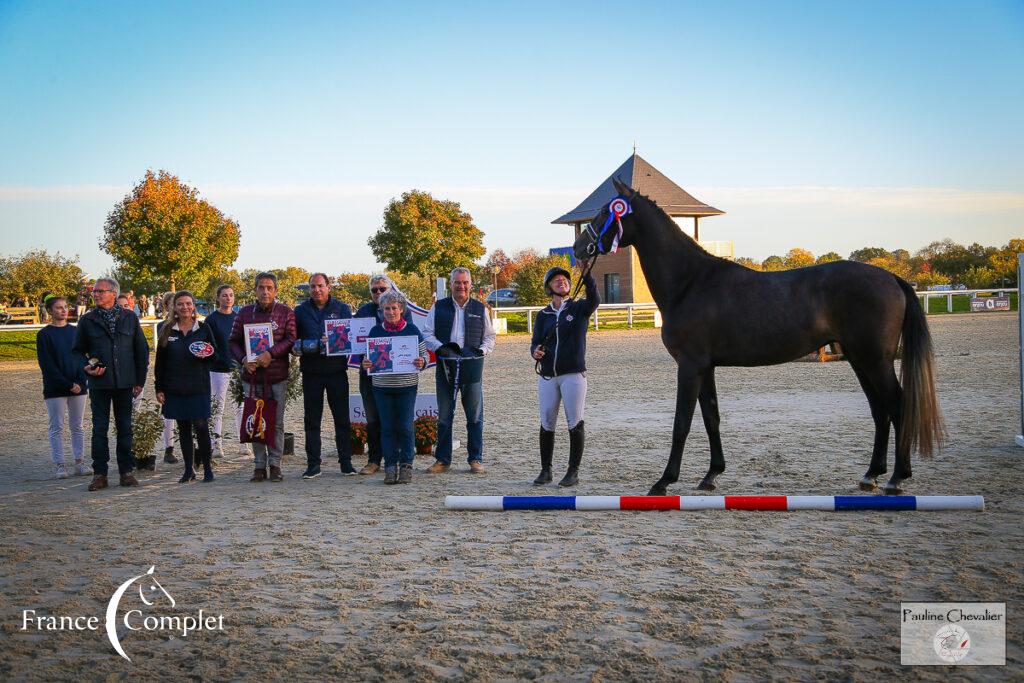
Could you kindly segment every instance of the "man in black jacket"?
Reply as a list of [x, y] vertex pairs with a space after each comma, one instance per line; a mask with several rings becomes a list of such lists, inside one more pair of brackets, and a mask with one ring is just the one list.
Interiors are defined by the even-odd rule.
[[89, 391], [93, 423], [91, 444], [94, 478], [89, 487], [90, 492], [106, 488], [109, 456], [108, 433], [112, 404], [117, 432], [116, 454], [121, 486], [137, 486], [138, 482], [131, 473], [134, 468], [132, 449], [132, 415], [133, 399], [141, 394], [148, 370], [149, 347], [137, 317], [133, 312], [116, 305], [119, 288], [117, 281], [111, 278], [100, 278], [96, 283], [92, 292], [96, 307], [80, 318], [72, 351], [84, 355], [85, 372], [91, 377]]

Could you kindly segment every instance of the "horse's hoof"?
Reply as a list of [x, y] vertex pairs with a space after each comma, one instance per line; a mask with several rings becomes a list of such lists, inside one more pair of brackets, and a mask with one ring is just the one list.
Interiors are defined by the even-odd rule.
[[898, 483], [894, 483], [893, 481], [889, 481], [884, 485], [883, 491], [885, 495], [898, 495], [903, 493], [904, 491]]
[[647, 495], [650, 496], [663, 496], [667, 495], [667, 488], [656, 485], [652, 487]]
[[877, 487], [877, 479], [866, 476], [859, 480], [858, 485], [861, 491], [874, 491]]
[[704, 478], [697, 486], [697, 490], [710, 491], [714, 491], [716, 488], [716, 486], [713, 479]]

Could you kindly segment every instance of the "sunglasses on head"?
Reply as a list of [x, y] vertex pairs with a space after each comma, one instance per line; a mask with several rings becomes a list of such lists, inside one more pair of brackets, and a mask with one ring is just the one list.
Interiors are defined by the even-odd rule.
[[389, 290], [388, 289], [387, 287], [381, 287], [379, 288], [371, 288], [370, 292], [375, 293], [383, 293]]

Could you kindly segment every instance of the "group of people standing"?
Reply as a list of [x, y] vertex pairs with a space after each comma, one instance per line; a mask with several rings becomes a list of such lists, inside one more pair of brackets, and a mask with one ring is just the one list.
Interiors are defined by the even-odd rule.
[[[368, 337], [415, 337], [417, 352], [412, 373], [372, 374], [369, 358], [353, 357], [359, 369], [359, 388], [367, 423], [369, 459], [358, 475], [374, 475], [384, 466], [384, 484], [410, 483], [413, 473], [415, 405], [421, 371], [429, 364], [429, 350], [437, 356], [435, 382], [438, 410], [436, 461], [424, 472], [437, 475], [451, 468], [454, 416], [459, 394], [467, 425], [467, 448], [470, 473], [484, 473], [482, 361], [494, 349], [495, 333], [486, 305], [473, 298], [470, 269], [459, 267], [450, 273], [451, 296], [436, 300], [420, 330], [414, 323], [405, 297], [385, 274], [369, 278], [370, 300], [353, 315], [349, 306], [331, 296], [329, 279], [321, 272], [309, 277], [310, 298], [293, 309], [277, 300], [277, 276], [266, 271], [255, 276], [255, 302], [234, 312], [234, 289], [224, 284], [216, 292], [218, 310], [199, 321], [194, 296], [186, 290], [173, 293], [166, 305], [168, 313], [157, 334], [154, 386], [164, 419], [177, 425], [185, 468], [179, 483], [195, 482], [201, 464], [204, 482], [214, 481], [212, 457], [223, 452], [223, 416], [230, 405], [238, 434], [242, 431], [242, 408], [227, 394], [231, 376], [237, 366], [247, 395], [277, 402], [273, 441], [251, 443], [254, 465], [251, 482], [283, 481], [284, 422], [290, 354], [298, 355], [302, 379], [306, 464], [304, 480], [321, 476], [322, 456], [321, 428], [325, 394], [332, 418], [339, 468], [342, 475], [355, 475], [350, 434], [348, 357], [326, 354], [325, 320], [357, 317], [377, 320]], [[108, 487], [109, 425], [112, 409], [117, 431], [116, 458], [121, 486], [135, 486], [131, 415], [133, 402], [141, 395], [149, 365], [149, 347], [135, 312], [118, 304], [118, 282], [101, 277], [92, 292], [96, 306], [80, 318], [77, 330], [67, 326], [68, 301], [59, 295], [46, 300], [52, 323], [38, 333], [37, 347], [49, 420], [50, 445], [57, 477], [68, 477], [63, 452], [64, 415], [69, 419], [75, 475], [93, 474], [90, 492]], [[569, 466], [560, 486], [576, 485], [584, 447], [583, 416], [586, 391], [585, 342], [589, 319], [600, 300], [594, 279], [586, 276], [586, 300], [570, 299], [571, 273], [555, 267], [545, 275], [544, 286], [552, 302], [538, 314], [530, 350], [538, 371], [541, 472], [534, 484], [551, 483], [555, 425], [560, 407], [564, 403], [570, 441]], [[245, 325], [268, 323], [273, 332], [269, 347], [251, 361], [246, 352]], [[92, 469], [85, 465], [83, 419], [86, 394], [92, 408]], [[165, 451], [166, 462], [176, 462], [172, 450]]]

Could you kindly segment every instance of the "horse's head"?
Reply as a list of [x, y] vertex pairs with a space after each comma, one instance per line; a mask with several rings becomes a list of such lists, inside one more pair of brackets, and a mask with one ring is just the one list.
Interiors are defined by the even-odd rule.
[[[612, 213], [615, 200], [603, 205], [599, 211], [581, 233], [574, 243], [573, 250], [575, 258], [579, 260], [588, 260], [602, 254], [610, 252], [618, 235], [618, 246], [627, 246], [631, 244], [629, 227], [632, 221], [632, 213], [628, 212], [618, 218], [622, 226], [622, 233], [619, 237], [617, 218]], [[633, 189], [623, 183], [617, 178], [612, 178], [613, 184], [618, 194], [615, 199], [625, 199], [628, 207], [638, 195]]]

